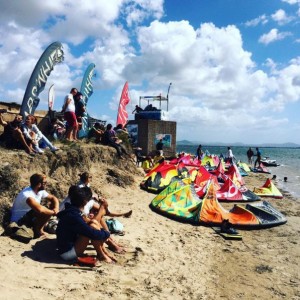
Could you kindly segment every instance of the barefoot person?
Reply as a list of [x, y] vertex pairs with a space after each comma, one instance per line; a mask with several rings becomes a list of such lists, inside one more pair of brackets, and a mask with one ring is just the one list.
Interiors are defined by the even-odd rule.
[[[98, 222], [101, 226], [105, 230], [109, 231], [107, 224], [106, 224], [104, 216], [116, 217], [120, 217], [122, 216], [128, 218], [132, 215], [132, 210], [125, 212], [116, 213], [108, 211], [108, 203], [104, 198], [100, 198], [96, 193], [92, 193], [92, 191], [90, 188], [90, 180], [93, 178], [89, 172], [84, 172], [78, 176], [80, 176], [80, 180], [77, 186], [85, 190], [88, 196], [89, 201], [84, 205], [83, 212], [84, 220], [89, 224], [94, 220]], [[127, 251], [121, 246], [110, 236], [105, 242], [112, 251], [116, 253], [123, 253]], [[69, 190], [69, 194], [67, 198], [60, 204], [60, 211], [64, 210], [66, 203], [70, 203], [70, 194], [74, 188], [72, 185]]]
[[102, 228], [100, 224], [95, 219], [88, 224], [84, 219], [82, 215], [84, 207], [90, 199], [84, 188], [81, 188], [77, 186], [72, 186], [69, 191], [69, 195], [71, 203], [66, 203], [64, 210], [58, 213], [59, 222], [56, 230], [57, 238], [57, 245], [60, 256], [65, 260], [75, 260], [84, 253], [90, 241], [96, 250], [98, 259], [110, 263], [114, 261], [114, 257], [109, 254], [103, 245], [105, 241], [110, 237], [110, 233]]
[[[30, 177], [30, 186], [25, 188], [19, 193], [14, 201], [13, 206], [11, 211], [12, 215], [11, 218], [11, 222], [15, 222], [19, 225], [25, 225], [28, 227], [32, 227], [36, 238], [42, 236], [40, 235], [45, 235], [44, 228], [45, 224], [47, 223], [51, 216], [55, 216], [59, 211], [59, 203], [58, 199], [54, 196], [45, 191], [45, 186], [47, 183], [45, 175], [36, 173]], [[42, 198], [48, 200], [50, 204], [48, 207], [41, 205]]]
[[64, 111], [64, 117], [67, 122], [68, 126], [65, 134], [66, 140], [71, 141], [77, 140], [78, 124], [75, 112], [75, 102], [73, 97], [74, 97], [77, 93], [78, 92], [76, 88], [72, 88], [69, 94], [65, 97], [64, 104], [62, 110], [63, 113]]

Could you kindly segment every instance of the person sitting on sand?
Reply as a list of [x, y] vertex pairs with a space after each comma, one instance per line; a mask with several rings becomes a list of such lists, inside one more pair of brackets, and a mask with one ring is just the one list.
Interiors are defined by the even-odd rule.
[[[24, 225], [28, 227], [32, 227], [36, 238], [45, 234], [44, 227], [51, 217], [56, 215], [59, 211], [59, 203], [58, 199], [54, 196], [45, 191], [45, 187], [47, 183], [45, 174], [34, 173], [30, 178], [30, 186], [25, 188], [18, 194], [13, 203], [11, 211], [11, 222], [16, 222], [19, 226]], [[50, 203], [49, 207], [43, 206], [41, 203], [42, 198], [48, 200]]]
[[58, 213], [58, 218], [59, 220], [56, 232], [57, 238], [57, 248], [61, 258], [67, 261], [71, 261], [75, 260], [82, 255], [91, 241], [92, 244], [97, 253], [97, 258], [102, 261], [105, 261], [109, 263], [115, 261], [115, 258], [109, 254], [103, 245], [106, 240], [110, 237], [109, 231], [103, 229], [97, 220], [91, 220], [88, 224], [82, 216], [82, 211], [89, 200], [89, 196], [84, 189], [77, 186], [73, 186], [69, 195], [71, 203], [66, 203], [64, 210]]
[[115, 148], [120, 159], [124, 159], [122, 155], [124, 155], [122, 154], [128, 155], [127, 151], [126, 150], [121, 144], [122, 141], [117, 137], [115, 132], [112, 128], [112, 124], [108, 124], [102, 138], [102, 143], [105, 145], [111, 146], [111, 147]]
[[31, 140], [33, 145], [34, 151], [40, 154], [44, 152], [40, 147], [42, 143], [46, 146], [50, 148], [51, 152], [55, 152], [59, 150], [59, 148], [55, 147], [46, 137], [39, 129], [36, 124], [37, 123], [36, 118], [32, 115], [28, 115], [25, 120], [21, 127], [24, 135], [25, 136], [27, 140]]
[[145, 160], [142, 163], [142, 167], [145, 172], [146, 173], [147, 173], [152, 169], [153, 165], [153, 164], [151, 156], [147, 156]]
[[98, 122], [96, 122], [91, 128], [88, 133], [88, 138], [90, 139], [94, 138], [95, 139], [95, 143], [99, 143], [103, 140], [102, 139], [105, 129], [103, 125], [102, 125]]
[[63, 138], [66, 131], [65, 124], [57, 118], [52, 118], [50, 122], [49, 129], [48, 128], [48, 133], [50, 137], [56, 140], [58, 139], [62, 139]]
[[[130, 217], [132, 213], [132, 210], [124, 213], [118, 213], [110, 212], [108, 208], [108, 204], [106, 199], [100, 197], [96, 194], [91, 192], [93, 191], [90, 188], [90, 181], [93, 177], [87, 172], [83, 172], [80, 176], [80, 182], [76, 185], [81, 188], [89, 189], [90, 193], [89, 200], [83, 209], [83, 215], [85, 216], [85, 220], [89, 220], [94, 219], [98, 221], [105, 230], [109, 231], [109, 230], [105, 221], [104, 216], [115, 217]], [[111, 250], [117, 253], [122, 253], [126, 250], [121, 246], [114, 240], [110, 236], [106, 242]], [[60, 211], [64, 210], [66, 203], [70, 203], [70, 199], [69, 194], [60, 205]], [[70, 195], [70, 189], [69, 192]]]
[[163, 162], [165, 159], [163, 155], [160, 154], [162, 153], [158, 150], [155, 152], [156, 154], [153, 159], [153, 165], [155, 165], [159, 163], [159, 164]]
[[1, 124], [4, 128], [4, 132], [1, 134], [0, 138], [0, 142], [1, 142], [8, 148], [25, 149], [25, 150], [29, 155], [34, 156], [35, 154], [33, 150], [32, 141], [26, 139], [22, 132], [21, 127], [23, 117], [19, 114], [16, 115], [13, 121], [9, 122], [6, 122], [3, 118], [1, 112], [0, 115], [0, 126]]

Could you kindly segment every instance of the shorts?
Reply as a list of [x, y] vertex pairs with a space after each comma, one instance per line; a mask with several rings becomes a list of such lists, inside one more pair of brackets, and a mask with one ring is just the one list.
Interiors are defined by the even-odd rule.
[[66, 252], [61, 254], [60, 257], [64, 260], [68, 261], [71, 260], [75, 260], [77, 259], [77, 255], [74, 247], [72, 247], [72, 249]]
[[66, 120], [69, 127], [73, 127], [77, 126], [77, 121], [76, 114], [73, 112], [65, 112], [64, 115], [65, 120]]
[[25, 226], [30, 228], [34, 225], [36, 218], [37, 215], [36, 212], [32, 209], [29, 211], [22, 217], [17, 221], [17, 224], [20, 226], [25, 225]]

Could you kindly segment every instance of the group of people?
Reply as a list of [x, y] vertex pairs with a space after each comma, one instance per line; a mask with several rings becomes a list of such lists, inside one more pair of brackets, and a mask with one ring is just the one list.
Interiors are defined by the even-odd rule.
[[4, 130], [0, 137], [0, 141], [5, 147], [11, 148], [24, 149], [29, 155], [33, 156], [37, 154], [41, 154], [44, 152], [43, 148], [49, 148], [53, 152], [54, 152], [60, 149], [52, 144], [45, 135], [41, 132], [37, 126], [37, 122], [36, 118], [32, 115], [27, 115], [24, 121], [23, 116], [18, 114], [15, 117], [12, 121], [8, 122], [3, 119], [3, 116], [0, 112], [0, 125], [4, 126]]
[[247, 154], [248, 162], [251, 166], [253, 163], [253, 157], [256, 156], [256, 159], [254, 163], [254, 168], [256, 168], [256, 164], [259, 168], [261, 161], [261, 152], [257, 146], [256, 149], [256, 153], [255, 155], [253, 151], [250, 146], [248, 150], [247, 149]]
[[81, 129], [82, 125], [82, 119], [86, 113], [86, 109], [85, 104], [82, 93], [78, 92], [79, 91], [75, 88], [70, 89], [70, 93], [66, 95], [62, 109], [62, 111], [64, 114], [64, 119], [66, 120], [67, 124], [68, 125], [66, 130], [65, 135], [66, 140], [71, 141], [77, 141], [78, 139], [78, 131]]
[[144, 111], [146, 112], [151, 111], [157, 111], [158, 109], [154, 106], [152, 104], [148, 104], [143, 110], [139, 105], [136, 105], [134, 111], [133, 109], [132, 114], [136, 113], [140, 113]]
[[[4, 128], [4, 132], [0, 136], [0, 143], [4, 146], [10, 148], [24, 149], [29, 155], [41, 154], [45, 151], [43, 149], [48, 147], [53, 152], [59, 150], [46, 136], [38, 127], [36, 117], [32, 115], [27, 115], [24, 120], [22, 115], [18, 114], [15, 116], [14, 120], [9, 122], [4, 120], [3, 115], [4, 111], [0, 111], [0, 123]], [[78, 131], [82, 124], [82, 119], [84, 116], [86, 110], [83, 96], [76, 88], [72, 88], [69, 94], [65, 97], [62, 109], [64, 113], [64, 121], [54, 118], [51, 120], [48, 132], [51, 140], [61, 139], [65, 139], [68, 141], [78, 141]], [[105, 127], [97, 121], [89, 130], [88, 134], [88, 138], [94, 138], [96, 143], [101, 143], [115, 148], [120, 159], [124, 159], [125, 155], [129, 156], [129, 155], [125, 147], [123, 146], [121, 137], [125, 135], [128, 137], [128, 133], [122, 124], [118, 124], [114, 129], [111, 123]]]
[[[63, 260], [70, 261], [74, 261], [83, 254], [90, 242], [96, 251], [98, 259], [110, 263], [116, 260], [112, 254], [107, 250], [104, 244], [107, 244], [109, 249], [117, 253], [124, 253], [125, 249], [112, 238], [105, 220], [105, 216], [116, 217], [131, 217], [132, 210], [122, 213], [114, 213], [109, 210], [107, 200], [92, 192], [90, 185], [90, 181], [92, 177], [90, 173], [85, 172], [80, 175], [80, 180], [77, 185], [73, 185], [69, 189], [68, 195], [64, 201], [60, 204], [58, 198], [46, 191], [47, 179], [44, 174], [35, 173], [30, 178], [30, 185], [22, 190], [15, 199], [11, 211], [11, 222], [15, 222], [20, 226], [24, 225], [33, 228], [34, 236], [36, 238], [47, 235], [44, 229], [51, 217], [58, 217], [58, 222], [56, 232], [58, 253]], [[47, 200], [47, 206], [42, 204], [42, 200]]]

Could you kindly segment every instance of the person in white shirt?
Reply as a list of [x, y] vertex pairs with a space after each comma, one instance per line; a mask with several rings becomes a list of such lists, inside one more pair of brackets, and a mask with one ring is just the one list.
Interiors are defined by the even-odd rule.
[[[55, 216], [59, 211], [59, 203], [58, 199], [54, 196], [45, 191], [45, 186], [47, 183], [45, 174], [34, 173], [30, 178], [30, 185], [22, 190], [17, 196], [13, 203], [13, 206], [11, 210], [11, 222], [15, 222], [19, 225], [25, 225], [28, 227], [32, 227], [36, 238], [45, 235], [44, 228], [45, 224], [47, 223], [51, 216]], [[49, 208], [41, 204], [42, 199], [48, 200], [50, 204]]]
[[64, 111], [64, 117], [67, 122], [67, 128], [65, 136], [66, 136], [66, 139], [70, 141], [77, 140], [78, 124], [75, 112], [75, 104], [74, 97], [78, 92], [76, 88], [72, 88], [69, 94], [65, 97], [64, 104], [62, 110], [63, 113]]
[[231, 147], [228, 147], [227, 156], [228, 159], [231, 164], [233, 163], [233, 159], [235, 158], [232, 151]]

